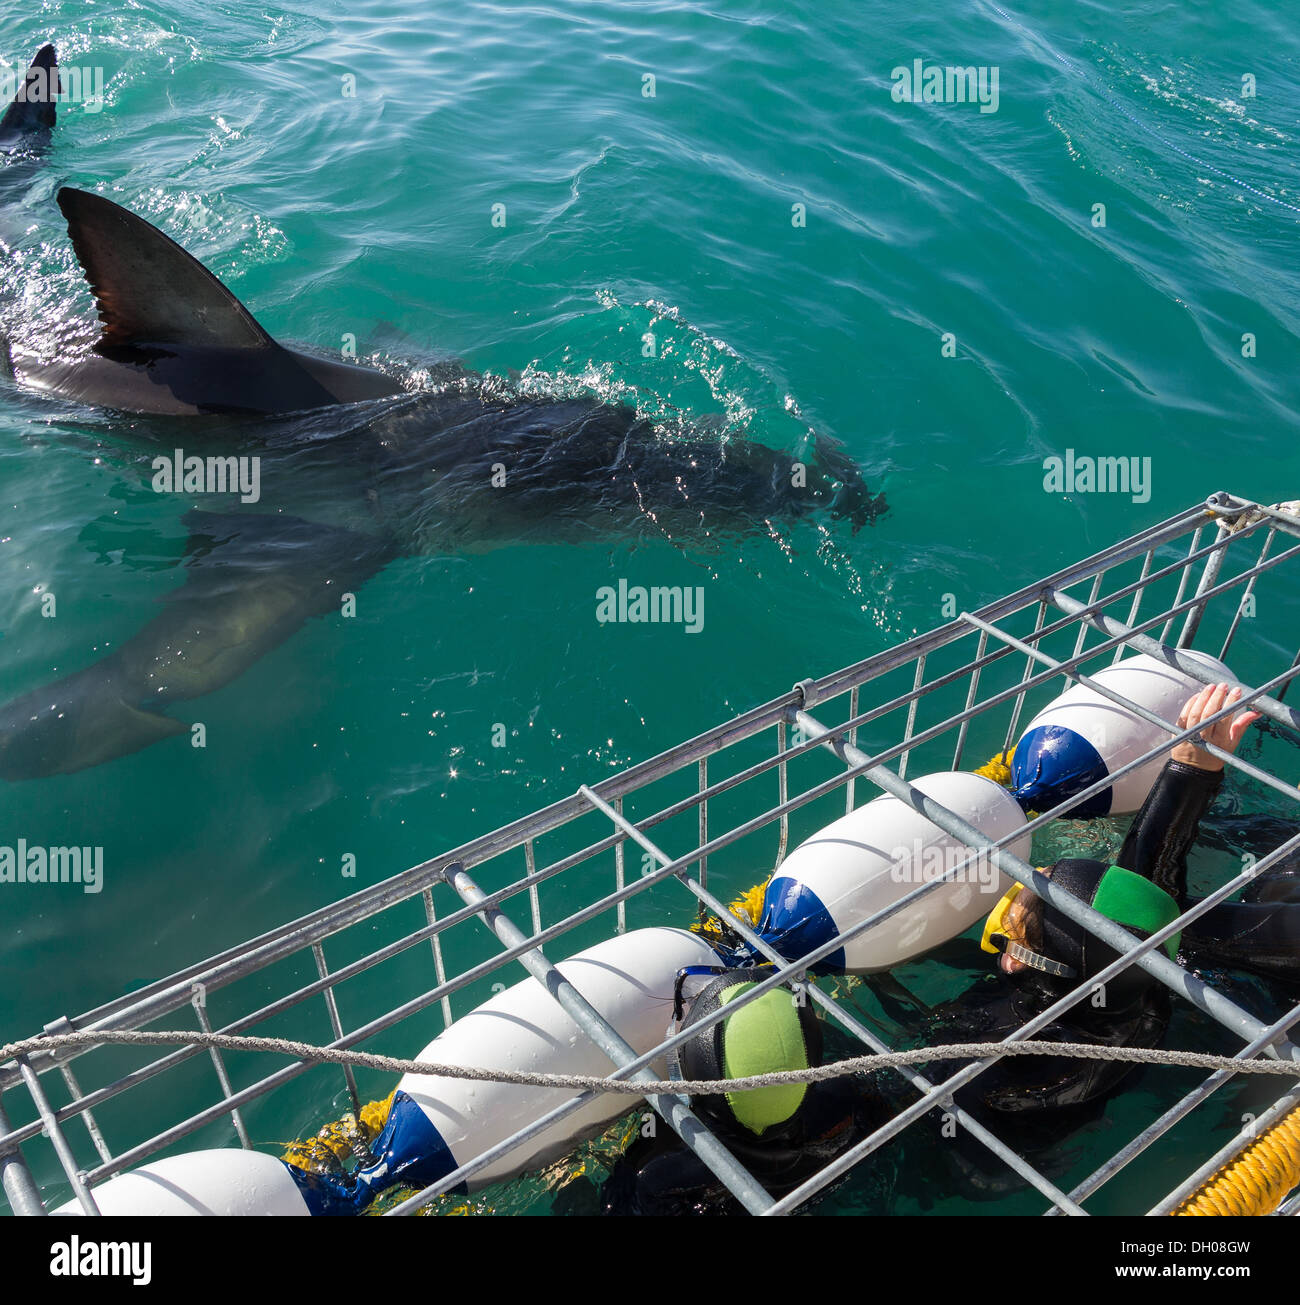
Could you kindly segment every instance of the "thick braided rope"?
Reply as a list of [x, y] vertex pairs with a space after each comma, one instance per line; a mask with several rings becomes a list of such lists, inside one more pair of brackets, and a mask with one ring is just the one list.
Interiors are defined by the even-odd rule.
[[1195, 1052], [1063, 1042], [959, 1043], [855, 1057], [812, 1068], [717, 1080], [614, 1080], [601, 1076], [527, 1072], [428, 1063], [359, 1051], [322, 1047], [286, 1039], [189, 1031], [113, 1031], [103, 1030], [44, 1035], [0, 1046], [0, 1062], [62, 1048], [91, 1048], [107, 1044], [149, 1046], [185, 1045], [197, 1048], [273, 1052], [311, 1063], [342, 1064], [394, 1073], [581, 1091], [608, 1092], [633, 1096], [664, 1094], [704, 1095], [825, 1081], [845, 1076], [950, 1059], [978, 1060], [993, 1056], [1051, 1056], [1275, 1075], [1300, 1079], [1300, 1063], [1274, 1060], [1246, 1060]]
[[1178, 1216], [1239, 1215], [1257, 1216], [1272, 1213], [1300, 1180], [1300, 1110], [1294, 1110], [1242, 1150], [1172, 1212]]

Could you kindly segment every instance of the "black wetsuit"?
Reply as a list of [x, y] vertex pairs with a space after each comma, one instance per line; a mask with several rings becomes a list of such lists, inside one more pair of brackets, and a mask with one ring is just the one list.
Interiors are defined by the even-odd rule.
[[[1051, 1057], [1003, 1059], [956, 1093], [957, 1103], [983, 1119], [1017, 1115], [1021, 1123], [1041, 1118], [1048, 1132], [1059, 1133], [1059, 1122], [1048, 1123], [1047, 1112], [1097, 1105], [1114, 1092], [1134, 1068], [1126, 1063]], [[1172, 761], [1166, 765], [1133, 824], [1114, 863], [1150, 879], [1176, 899], [1186, 876], [1186, 856], [1196, 839], [1199, 822], [1222, 784], [1222, 775]], [[1131, 967], [1107, 983], [1104, 993], [1086, 997], [1034, 1036], [1041, 1041], [1069, 1041], [1144, 1048], [1160, 1045], [1171, 1017], [1171, 995], [1163, 985], [1138, 967]], [[1087, 976], [1060, 979], [1029, 968], [1013, 975], [991, 974], [959, 998], [934, 1010], [930, 1042], [999, 1041], [1087, 980]], [[1116, 953], [1093, 939], [1088, 945], [1090, 974], [1116, 959]], [[929, 1077], [948, 1076], [960, 1067], [956, 1062], [931, 1067]], [[1089, 864], [1067, 860], [1058, 863], [1054, 883], [1066, 867]], [[1079, 926], [1065, 925], [1079, 936]]]
[[[847, 1078], [811, 1084], [796, 1116], [758, 1138], [739, 1127], [723, 1132], [713, 1120], [709, 1123], [727, 1148], [773, 1196], [779, 1198], [806, 1180], [884, 1120], [882, 1102], [858, 1080]], [[616, 1164], [600, 1195], [601, 1214], [740, 1214], [741, 1208], [712, 1173], [662, 1122], [654, 1138], [638, 1138]]]
[[[1247, 971], [1267, 977], [1300, 981], [1300, 866], [1288, 858], [1243, 889], [1240, 900], [1224, 902], [1183, 929], [1181, 946], [1187, 960], [1198, 967], [1219, 966]], [[1188, 897], [1186, 889], [1187, 857], [1195, 837], [1197, 824], [1217, 792], [1222, 772], [1206, 772], [1171, 762], [1160, 775], [1124, 847], [1150, 866], [1150, 877], [1186, 909], [1198, 899]], [[1277, 844], [1295, 833], [1295, 828], [1278, 826]]]

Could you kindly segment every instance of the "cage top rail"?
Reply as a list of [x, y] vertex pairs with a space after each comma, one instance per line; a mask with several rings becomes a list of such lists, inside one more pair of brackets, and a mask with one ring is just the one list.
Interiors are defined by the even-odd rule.
[[[879, 1053], [891, 1049], [836, 999], [805, 978], [816, 959], [948, 881], [981, 855], [1038, 892], [1120, 953], [1107, 975], [1138, 964], [1244, 1042], [1241, 1053], [1300, 1058], [1284, 1035], [1289, 1023], [1267, 1026], [1157, 950], [1159, 943], [1254, 877], [1245, 871], [1145, 943], [1057, 888], [1005, 849], [1013, 839], [1071, 808], [1078, 796], [992, 840], [903, 780], [910, 751], [957, 729], [956, 768], [972, 721], [1000, 707], [1011, 706], [1010, 738], [1028, 693], [1055, 677], [1090, 683], [1081, 665], [1113, 651], [1152, 651], [1204, 682], [1213, 678], [1182, 653], [1211, 603], [1293, 559], [1300, 547], [1269, 553], [1278, 532], [1300, 539], [1298, 519], [1224, 493], [970, 614], [781, 695], [648, 760], [454, 849], [70, 1020], [60, 1018], [46, 1031], [135, 1029], [191, 1005], [204, 1031], [213, 1031], [199, 993], [219, 990], [281, 962], [309, 954], [317, 977], [216, 1029], [234, 1033], [321, 995], [328, 1009], [335, 1047], [350, 1047], [441, 1001], [448, 1022], [451, 995], [516, 960], [553, 988], [558, 973], [541, 950], [547, 942], [612, 909], [622, 929], [624, 903], [664, 881], [685, 886], [700, 909], [725, 910], [705, 885], [708, 857], [779, 824], [778, 865], [784, 855], [790, 813], [842, 787], [853, 808], [853, 785], [860, 777], [896, 796], [973, 850], [968, 858], [805, 957], [785, 962], [738, 920], [736, 930], [776, 967], [707, 1025], [783, 982], [803, 992], [852, 1036]], [[113, 1156], [95, 1122], [93, 1110], [202, 1052], [186, 1046], [86, 1093], [72, 1076], [71, 1062], [90, 1047], [35, 1054], [0, 1067], [0, 1092], [25, 1088], [37, 1118], [14, 1127], [0, 1108], [0, 1171], [15, 1210], [30, 1209], [35, 1189], [19, 1148], [44, 1131], [82, 1208], [95, 1213], [93, 1186], [227, 1114], [245, 1148], [250, 1146], [239, 1110], [312, 1067], [300, 1061], [236, 1091], [216, 1050], [211, 1052], [222, 1095], [217, 1102]], [[650, 1102], [674, 1129], [688, 1120], [692, 1146], [750, 1211], [779, 1214], [793, 1210], [936, 1106], [952, 1107], [951, 1092], [998, 1061], [997, 1043], [987, 1057], [937, 1084], [910, 1070], [904, 1077], [918, 1097], [912, 1104], [779, 1202], [767, 1197], [677, 1096]], [[1051, 1212], [1084, 1213], [1080, 1204], [1230, 1077], [1218, 1069], [1068, 1194], [961, 1111], [971, 1135], [1047, 1199]], [[342, 983], [425, 942], [432, 946], [438, 983], [346, 1033], [334, 994]], [[616, 857], [616, 889], [543, 929], [538, 892], [543, 884], [612, 850]], [[331, 971], [322, 944], [352, 926], [423, 897], [427, 922]], [[691, 1035], [683, 1031], [639, 1058], [579, 992], [562, 986], [561, 1004], [617, 1066], [611, 1077], [643, 1077], [650, 1062]], [[709, 836], [709, 801], [776, 771], [779, 803]], [[501, 946], [497, 954], [448, 979], [439, 945], [446, 930], [477, 917]], [[410, 1197], [391, 1213], [413, 1213], [461, 1176], [474, 1172], [582, 1104], [580, 1096], [463, 1165], [452, 1177]], [[632, 819], [623, 813], [623, 800], [692, 766], [698, 767], [695, 793]], [[1300, 732], [1300, 714], [1281, 700], [1300, 667], [1300, 654], [1288, 669], [1246, 692], [1246, 698], [1282, 727]], [[543, 836], [604, 815], [610, 832], [538, 869], [534, 846]], [[710, 783], [708, 759], [776, 728], [776, 752]], [[902, 741], [871, 756], [855, 745], [859, 728], [905, 707], [906, 725]], [[916, 708], [924, 696], [969, 680], [965, 708], [919, 731]], [[694, 807], [700, 812], [697, 844], [673, 857], [648, 832]], [[488, 893], [478, 888], [466, 871], [524, 848], [525, 874]], [[914, 664], [911, 689], [860, 711], [859, 690], [886, 673]], [[1020, 681], [977, 702], [980, 675], [1012, 655], [1026, 657]], [[788, 770], [797, 760], [829, 754], [841, 764], [830, 776], [790, 793]], [[976, 640], [975, 657], [926, 681], [927, 657], [962, 640]], [[79, 1168], [63, 1124], [81, 1117], [101, 1162], [91, 1170]], [[1158, 615], [1139, 618], [1139, 604], [1151, 585], [1177, 576], [1178, 594]], [[1222, 580], [1228, 551], [1263, 533], [1258, 560]], [[1168, 751], [1187, 732], [1148, 713], [1170, 736], [1093, 788]], [[531, 935], [501, 913], [506, 899], [527, 892], [532, 911]], [[1142, 558], [1142, 576], [1103, 595], [1102, 582], [1112, 568]], [[623, 856], [626, 844], [639, 845], [658, 867], [626, 881]], [[1083, 986], [1007, 1039], [1018, 1041], [1087, 995]], [[1225, 752], [1226, 763], [1300, 802], [1300, 792]], [[849, 694], [848, 720], [825, 725], [811, 710]], [[439, 919], [433, 911], [432, 887], [454, 886], [462, 904]], [[56, 1107], [41, 1087], [41, 1076], [58, 1070], [72, 1099]], [[1073, 655], [1053, 656], [1041, 650], [1053, 634], [1078, 631]], [[1018, 638], [998, 623], [1035, 608], [1034, 630]], [[1190, 535], [1183, 555], [1152, 570], [1156, 552]], [[1118, 621], [1103, 610], [1131, 596], [1127, 620]], [[1293, 848], [1293, 838], [1254, 868], [1258, 874]], [[1088, 580], [1093, 582], [1086, 602], [1064, 592]], [[1185, 620], [1176, 648], [1164, 642], [1180, 615]], [[1100, 632], [1103, 641], [1085, 649], [1087, 628]], [[355, 1106], [358, 1089], [349, 1069], [345, 1082]], [[1207, 523], [1217, 532], [1209, 544], [1199, 542]], [[1188, 579], [1199, 565], [1199, 581], [1187, 598]], [[1239, 625], [1239, 609], [1224, 644], [1225, 651]], [[1045, 624], [1050, 606], [1062, 614]]]

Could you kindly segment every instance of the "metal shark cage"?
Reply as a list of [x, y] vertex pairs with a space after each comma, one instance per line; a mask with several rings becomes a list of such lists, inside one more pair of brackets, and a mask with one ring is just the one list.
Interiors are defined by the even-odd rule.
[[[1201, 681], [1212, 677], [1184, 651], [1199, 637], [1223, 658], [1237, 642], [1244, 663], [1243, 700], [1296, 740], [1300, 713], [1284, 701], [1300, 655], [1250, 614], [1300, 566], [1300, 519], [1222, 492], [1035, 584], [840, 671], [815, 679], [659, 755], [444, 854], [69, 1020], [46, 1024], [46, 1033], [146, 1029], [183, 1011], [203, 1031], [274, 1033], [342, 1048], [413, 1050], [484, 997], [494, 980], [515, 981], [517, 962], [540, 981], [612, 1063], [611, 1079], [651, 1077], [648, 1066], [697, 1030], [680, 1033], [639, 1057], [549, 959], [635, 923], [684, 923], [709, 911], [725, 920], [776, 967], [725, 1011], [789, 982], [871, 1052], [893, 1050], [847, 1001], [806, 978], [810, 966], [984, 856], [1026, 885], [1034, 869], [964, 821], [908, 784], [908, 770], [964, 767], [1013, 745], [1030, 696], [1043, 700], [1129, 650], [1158, 654]], [[355, 1070], [185, 1045], [162, 1055], [139, 1047], [97, 1046], [34, 1053], [0, 1065], [0, 1168], [11, 1209], [20, 1215], [45, 1212], [36, 1172], [48, 1188], [67, 1184], [85, 1212], [96, 1213], [95, 1186], [179, 1144], [252, 1146], [255, 1131], [320, 1123], [320, 1075], [356, 1110], [363, 1099]], [[788, 964], [725, 910], [724, 899], [782, 864], [795, 825], [808, 833], [878, 791], [894, 794], [973, 850], [968, 858], [807, 955]], [[793, 1213], [906, 1129], [949, 1110], [966, 1132], [1043, 1198], [1046, 1213], [1084, 1214], [1085, 1203], [1235, 1076], [1213, 1072], [1136, 1131], [1092, 1174], [1065, 1191], [1002, 1139], [955, 1107], [950, 1094], [1000, 1059], [996, 1042], [985, 1057], [939, 1083], [912, 1069], [894, 1069], [915, 1099], [781, 1200], [773, 1200], [677, 1095], [649, 1100], [749, 1212]], [[1048, 881], [1035, 889], [1122, 955], [1096, 981], [1138, 964], [1228, 1032], [1237, 1060], [1263, 1056], [1300, 1062], [1300, 1049], [1286, 1037], [1300, 1006], [1270, 1025], [1165, 955], [1158, 944], [1300, 846], [1298, 833], [1144, 943]], [[1168, 1213], [1254, 1135], [1300, 1103], [1300, 1077], [1213, 1155], [1202, 1131], [1187, 1148], [1205, 1160], [1149, 1209]], [[387, 1214], [412, 1214], [591, 1099], [578, 1094], [426, 1189], [389, 1206]], [[1300, 791], [1250, 760], [1219, 753], [1248, 782], [1299, 802]], [[1006, 1039], [1027, 1039], [1089, 993], [1083, 985]], [[1112, 780], [1113, 775], [1017, 830], [1036, 831]], [[1131, 767], [1165, 753], [1192, 732], [1162, 721], [1170, 736]], [[559, 885], [588, 904], [561, 916], [549, 909]], [[313, 1076], [315, 1107], [304, 1115], [302, 1076]], [[179, 1097], [211, 1103], [177, 1119]], [[1140, 706], [1103, 688], [1104, 695], [1153, 720]], [[379, 987], [404, 998], [376, 1005]], [[1300, 1213], [1294, 1194], [1280, 1212]]]

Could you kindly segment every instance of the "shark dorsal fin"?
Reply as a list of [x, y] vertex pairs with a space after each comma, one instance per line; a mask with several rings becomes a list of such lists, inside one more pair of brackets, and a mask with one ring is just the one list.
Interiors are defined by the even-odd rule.
[[54, 128], [56, 115], [55, 97], [59, 90], [57, 55], [54, 45], [47, 44], [38, 51], [25, 75], [23, 87], [0, 119], [0, 136], [15, 136], [37, 130]]
[[143, 344], [164, 344], [235, 348], [262, 348], [275, 343], [234, 295], [198, 261], [151, 224], [100, 195], [63, 187], [56, 198], [68, 225], [72, 244], [96, 300], [103, 328], [98, 347], [124, 347]]

